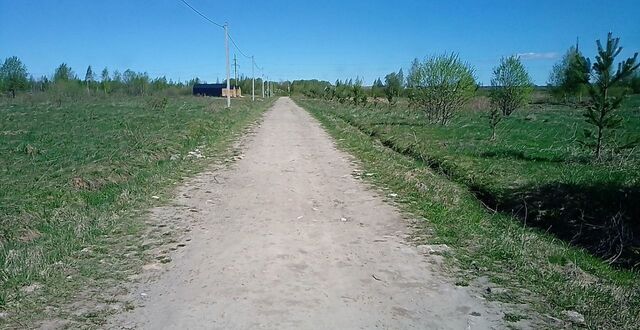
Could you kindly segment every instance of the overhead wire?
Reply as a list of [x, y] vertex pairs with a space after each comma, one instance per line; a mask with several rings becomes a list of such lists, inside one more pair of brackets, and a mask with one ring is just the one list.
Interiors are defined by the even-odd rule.
[[195, 8], [191, 5], [185, 0], [179, 0], [183, 3], [193, 11], [203, 18], [204, 19], [213, 24], [221, 28], [224, 28], [224, 25], [218, 23], [212, 20], [202, 13]]
[[252, 59], [252, 65], [254, 65], [256, 69], [257, 69], [261, 71], [264, 70], [256, 64], [255, 59], [253, 56], [249, 56], [244, 53], [239, 47], [235, 41], [232, 37], [230, 33], [229, 36], [229, 38], [232, 43], [237, 51], [243, 56], [248, 59]]
[[265, 68], [261, 68], [260, 65], [259, 67], [256, 61], [255, 60], [254, 58], [253, 64], [255, 67], [257, 69], [261, 71]]
[[229, 35], [229, 39], [232, 43], [238, 52], [246, 58], [250, 59], [252, 57], [247, 55], [246, 55], [239, 47], [236, 43], [234, 39], [232, 37], [230, 33]]
[[[218, 23], [212, 20], [194, 7], [185, 0], [180, 0], [181, 2], [197, 14], [210, 23], [224, 29], [226, 24], [224, 25]], [[231, 35], [227, 30], [228, 37], [231, 42], [235, 48], [240, 54], [246, 58], [251, 59], [252, 59], [252, 65], [253, 65], [258, 69], [262, 71], [265, 68], [261, 68], [255, 63], [255, 59], [253, 56], [249, 56], [240, 49], [240, 48]]]

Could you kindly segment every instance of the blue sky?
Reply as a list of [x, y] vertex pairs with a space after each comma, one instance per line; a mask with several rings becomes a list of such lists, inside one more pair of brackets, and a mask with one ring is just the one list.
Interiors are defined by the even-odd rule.
[[[640, 49], [639, 1], [635, 0], [615, 0], [605, 9], [602, 1], [546, 1], [412, 1], [289, 1], [285, 0], [237, 1], [187, 0], [214, 21], [229, 22], [232, 36], [245, 53], [255, 55], [257, 63], [265, 68], [265, 75], [275, 80], [314, 78], [332, 81], [359, 76], [369, 85], [375, 78], [408, 66], [413, 58], [454, 51], [475, 67], [479, 81], [485, 84], [489, 82], [491, 71], [501, 56], [521, 54], [536, 84], [545, 84], [552, 65], [578, 37], [586, 55], [593, 56], [596, 38], [605, 38], [608, 30], [621, 37], [625, 57]], [[16, 55], [20, 57], [34, 76], [51, 75], [57, 65], [65, 61], [81, 76], [90, 64], [99, 72], [104, 66], [110, 69], [146, 71], [151, 75], [183, 80], [197, 76], [210, 82], [225, 76], [223, 30], [205, 22], [178, 0], [115, 0], [103, 1], [61, 0], [0, 0], [0, 58]], [[251, 62], [238, 54], [241, 74], [250, 75]]]

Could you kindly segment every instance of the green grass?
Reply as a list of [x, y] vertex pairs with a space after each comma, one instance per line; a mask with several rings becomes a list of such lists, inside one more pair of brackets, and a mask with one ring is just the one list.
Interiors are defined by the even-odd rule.
[[[640, 152], [634, 149], [615, 154], [607, 162], [593, 163], [591, 151], [578, 142], [585, 125], [580, 110], [554, 106], [535, 106], [523, 111], [517, 112], [500, 126], [499, 141], [489, 141], [490, 129], [484, 113], [476, 111], [466, 111], [449, 126], [429, 125], [422, 113], [405, 107], [362, 108], [325, 103], [321, 101], [307, 101], [304, 105], [323, 108], [397, 151], [423, 161], [455, 181], [465, 184], [490, 208], [516, 214], [531, 225], [553, 233], [563, 239], [590, 249], [593, 253], [606, 259], [615, 257], [619, 253], [618, 232], [623, 231], [640, 234], [640, 205], [632, 202], [640, 199]], [[617, 134], [624, 131], [628, 137], [640, 138], [640, 96], [630, 99], [623, 111], [625, 122]], [[625, 236], [623, 254], [616, 259], [617, 263], [632, 266], [640, 261], [640, 244], [637, 238]]]
[[[224, 109], [224, 100], [188, 97], [170, 98], [165, 109], [151, 106], [155, 103], [143, 98], [89, 98], [59, 106], [55, 103], [0, 100], [0, 231], [0, 309], [8, 311], [15, 322], [37, 319], [43, 308], [54, 301], [61, 302], [71, 297], [85, 284], [102, 279], [123, 280], [143, 261], [145, 248], [138, 237], [145, 227], [142, 217], [143, 210], [157, 202], [151, 196], [166, 193], [178, 182], [223, 155], [233, 140], [249, 123], [254, 122], [272, 102], [268, 101], [253, 103], [248, 100], [237, 100], [231, 110]], [[41, 286], [39, 295], [25, 293], [21, 288], [34, 284]], [[206, 160], [188, 155], [197, 148]]]
[[[477, 113], [471, 113], [446, 128], [423, 124], [422, 115], [405, 109], [390, 109], [356, 108], [324, 101], [297, 98], [297, 102], [320, 120], [342, 147], [359, 158], [367, 172], [373, 173], [372, 180], [398, 194], [402, 207], [425, 218], [425, 233], [434, 232], [427, 238], [433, 243], [443, 243], [454, 247], [456, 264], [462, 269], [458, 275], [462, 284], [481, 276], [487, 276], [497, 285], [510, 288], [510, 300], [527, 303], [543, 314], [547, 313], [561, 318], [562, 310], [575, 310], [584, 314], [590, 328], [634, 328], [640, 321], [640, 276], [635, 272], [613, 268], [587, 251], [573, 246], [541, 230], [528, 226], [536, 219], [530, 219], [526, 226], [509, 212], [489, 211], [479, 198], [484, 193], [498, 201], [503, 201], [524, 187], [552, 185], [558, 183], [596, 184], [604, 182], [623, 190], [637, 186], [638, 174], [634, 170], [635, 155], [617, 165], [586, 163], [583, 158], [588, 158], [588, 151], [579, 149], [572, 140], [573, 132], [580, 127], [580, 114], [568, 109], [532, 109], [520, 113], [509, 121], [501, 132], [503, 141], [491, 144], [487, 139], [490, 134], [486, 120]], [[636, 116], [625, 124], [630, 131], [637, 130], [638, 121], [636, 109], [628, 108]], [[511, 151], [489, 157], [483, 154], [502, 149]], [[512, 151], [523, 152], [524, 156], [514, 156]]]

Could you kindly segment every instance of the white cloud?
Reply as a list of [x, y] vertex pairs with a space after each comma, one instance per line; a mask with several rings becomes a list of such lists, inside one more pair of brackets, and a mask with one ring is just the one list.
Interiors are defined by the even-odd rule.
[[521, 58], [523, 60], [542, 60], [555, 59], [559, 57], [559, 54], [555, 52], [537, 53], [539, 52], [528, 52], [524, 53], [518, 53], [517, 56]]

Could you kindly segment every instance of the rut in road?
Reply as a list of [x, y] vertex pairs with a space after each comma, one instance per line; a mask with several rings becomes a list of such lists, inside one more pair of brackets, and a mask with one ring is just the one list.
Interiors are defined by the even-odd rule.
[[138, 285], [131, 294], [137, 299], [139, 306], [114, 318], [109, 327], [156, 329], [367, 329], [372, 328], [405, 329], [470, 329], [500, 328], [501, 313], [465, 289], [454, 286], [439, 269], [405, 240], [408, 229], [407, 222], [395, 208], [385, 203], [378, 193], [352, 176], [355, 167], [350, 156], [336, 149], [331, 139], [312, 117], [288, 98], [280, 98], [265, 115], [263, 122], [246, 141], [243, 158], [227, 169], [203, 173], [181, 189], [175, 205], [155, 209], [152, 215], [161, 218], [183, 218], [189, 228], [187, 246], [172, 255], [172, 259], [153, 281]]

